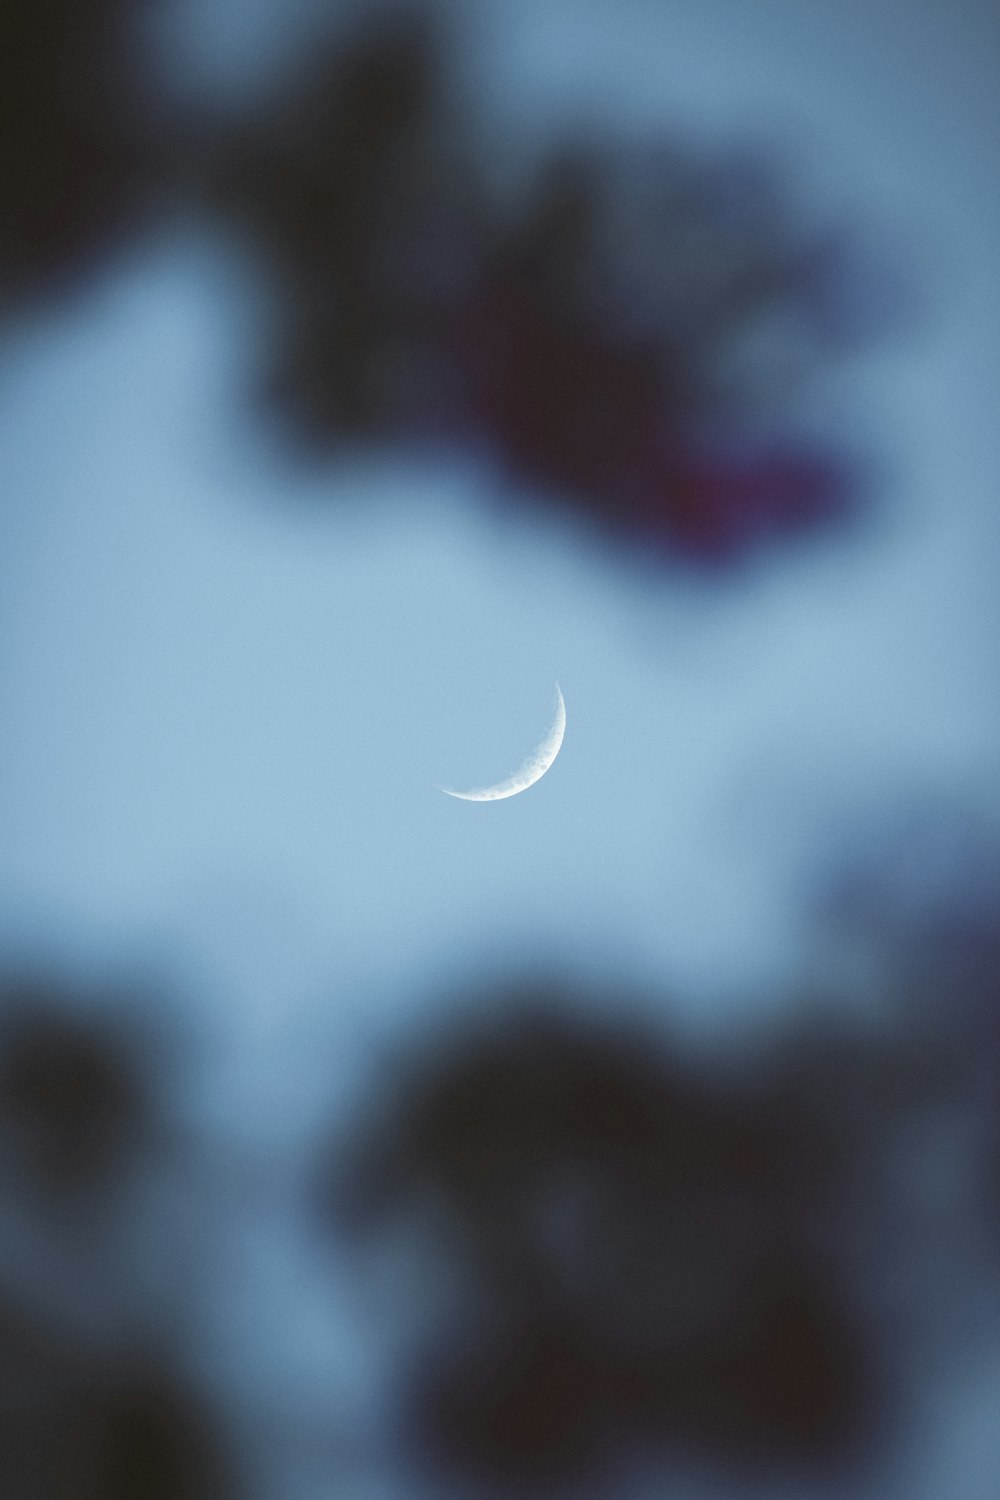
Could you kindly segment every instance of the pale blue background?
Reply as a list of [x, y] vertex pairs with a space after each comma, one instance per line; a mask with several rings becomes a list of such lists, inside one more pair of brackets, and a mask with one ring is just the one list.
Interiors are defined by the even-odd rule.
[[[897, 237], [926, 295], [927, 315], [910, 333], [828, 374], [803, 414], [874, 439], [892, 479], [867, 526], [776, 551], [720, 582], [679, 571], [642, 579], [565, 528], [496, 508], [491, 474], [471, 455], [411, 466], [382, 457], [296, 477], [265, 429], [249, 429], [242, 394], [255, 366], [251, 288], [230, 247], [186, 227], [162, 234], [8, 343], [0, 367], [0, 910], [4, 953], [41, 953], [74, 972], [152, 963], [232, 1049], [210, 1098], [236, 1131], [273, 1135], [310, 1117], [309, 1039], [329, 1029], [346, 1079], [454, 976], [533, 962], [591, 978], [620, 975], [671, 999], [677, 1024], [709, 1035], [788, 1004], [820, 952], [810, 894], [833, 851], [886, 799], [913, 789], [967, 796], [985, 819], [996, 803], [1000, 693], [997, 676], [998, 267], [998, 30], [984, 6], [922, 3], [603, 5], [597, 3], [464, 6], [468, 75], [508, 169], [531, 158], [536, 128], [589, 119], [609, 128], [678, 128], [709, 144], [750, 128], [784, 149], [807, 211], [828, 209]], [[293, 61], [311, 8], [271, 5], [187, 0], [163, 56], [164, 88], [238, 96], [260, 84], [261, 39]], [[471, 806], [440, 796], [434, 784], [476, 785], [508, 773], [545, 730], [556, 678], [568, 704], [565, 746], [552, 772], [524, 797]], [[942, 1416], [940, 1438], [927, 1436], [920, 1493], [978, 1497], [981, 1466]]]

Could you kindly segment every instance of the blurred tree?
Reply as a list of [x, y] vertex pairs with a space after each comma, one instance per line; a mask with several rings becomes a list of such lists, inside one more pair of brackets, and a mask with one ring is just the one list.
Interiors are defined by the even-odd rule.
[[65, 1500], [230, 1500], [238, 1494], [232, 1463], [208, 1406], [190, 1390], [168, 1368], [146, 1358], [138, 1359], [134, 1369], [125, 1369], [115, 1384], [91, 1393], [68, 1418], [64, 1459]]
[[758, 542], [846, 514], [860, 481], [856, 465], [793, 435], [774, 437], [804, 376], [859, 330], [837, 314], [846, 240], [799, 224], [776, 179], [748, 154], [720, 164], [665, 145], [568, 140], [551, 147], [526, 195], [502, 208], [486, 153], [476, 149], [475, 113], [448, 85], [448, 38], [417, 11], [381, 14], [338, 43], [255, 119], [236, 123], [223, 135], [208, 171], [207, 203], [243, 233], [270, 281], [274, 332], [267, 391], [293, 430], [317, 453], [356, 439], [393, 442], [430, 436], [485, 446], [524, 496], [567, 507], [614, 539], [704, 560], [733, 560]]
[[865, 324], [842, 289], [858, 272], [845, 234], [798, 223], [785, 185], [747, 151], [717, 162], [668, 143], [564, 139], [543, 152], [536, 179], [504, 205], [471, 105], [455, 87], [451, 36], [424, 5], [362, 14], [256, 113], [197, 112], [169, 122], [156, 118], [148, 36], [139, 29], [149, 0], [45, 0], [7, 6], [0, 62], [0, 293], [10, 308], [66, 282], [110, 246], [169, 182], [194, 214], [223, 218], [239, 235], [268, 282], [266, 396], [307, 450], [326, 454], [346, 442], [452, 441], [487, 449], [522, 498], [564, 507], [612, 541], [703, 561], [735, 561], [762, 542], [845, 516], [860, 497], [857, 465], [794, 434], [790, 403], [801, 381]]
[[877, 1354], [828, 1231], [832, 1221], [858, 1211], [853, 1189], [880, 1127], [876, 1116], [841, 1132], [835, 1098], [810, 1097], [809, 1069], [795, 1089], [785, 1069], [746, 1080], [693, 1072], [649, 1035], [570, 1019], [570, 1007], [543, 993], [507, 999], [494, 1026], [451, 1035], [444, 1048], [407, 1072], [377, 1121], [362, 1127], [327, 1201], [341, 1231], [369, 1236], [414, 1212], [436, 1247], [424, 1272], [428, 1285], [455, 1288], [454, 1314], [437, 1316], [411, 1387], [407, 1419], [417, 1442], [441, 1462], [486, 1485], [551, 1483], [597, 1477], [629, 1450], [692, 1451], [741, 1471], [826, 1468], [851, 1461], [879, 1431], [887, 1410]]
[[219, 1425], [208, 1404], [155, 1349], [138, 1350], [130, 1362], [110, 1364], [106, 1354], [85, 1350], [39, 1318], [8, 1303], [0, 1303], [0, 1492], [17, 1500], [232, 1500], [238, 1493], [231, 1459]]
[[475, 268], [481, 230], [477, 188], [461, 138], [461, 121], [448, 119], [440, 41], [428, 20], [414, 11], [370, 22], [357, 38], [314, 59], [311, 69], [264, 117], [222, 135], [209, 177], [208, 200], [241, 227], [271, 274], [277, 320], [269, 392], [306, 440], [324, 446], [351, 438], [382, 438], [447, 422], [464, 398], [455, 364], [455, 341], [464, 290]]
[[39, 292], [66, 286], [85, 265], [94, 261], [136, 216], [156, 174], [152, 134], [144, 110], [137, 26], [149, 0], [6, 0], [0, 22], [0, 298], [16, 307]]
[[47, 1192], [75, 1195], [97, 1192], [110, 1183], [148, 1136], [153, 1124], [148, 1069], [134, 1043], [109, 1015], [89, 1016], [73, 1009], [66, 999], [36, 985], [8, 982], [0, 996], [0, 1161], [20, 1180]]

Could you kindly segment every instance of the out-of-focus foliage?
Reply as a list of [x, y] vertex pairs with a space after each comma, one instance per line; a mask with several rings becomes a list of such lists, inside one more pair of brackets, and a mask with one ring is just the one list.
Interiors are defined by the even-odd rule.
[[854, 333], [842, 284], [852, 261], [843, 231], [807, 229], [774, 174], [752, 157], [718, 161], [665, 141], [565, 140], [544, 151], [533, 179], [513, 201], [498, 190], [472, 106], [449, 85], [450, 39], [412, 12], [380, 19], [323, 58], [259, 119], [235, 126], [221, 146], [208, 197], [245, 236], [269, 274], [275, 330], [265, 389], [294, 432], [320, 451], [348, 441], [450, 439], [486, 448], [519, 491], [567, 507], [611, 537], [703, 559], [737, 558], [749, 545], [839, 517], [858, 495], [858, 466], [794, 433], [774, 438], [775, 422], [808, 370]]
[[697, 1065], [635, 1027], [582, 1020], [595, 1006], [542, 989], [477, 1000], [471, 1025], [451, 1025], [401, 1072], [378, 1078], [380, 1099], [349, 1149], [339, 1146], [322, 1202], [341, 1236], [408, 1241], [433, 1314], [406, 1381], [404, 1416], [417, 1450], [486, 1488], [598, 1480], [638, 1453], [672, 1462], [694, 1455], [737, 1476], [848, 1469], [888, 1432], [894, 1404], [883, 1364], [886, 1348], [857, 1295], [859, 1246], [902, 1213], [893, 1184], [893, 1147], [902, 1128], [933, 1105], [945, 1086], [931, 1058], [899, 1035], [877, 1042], [839, 1026], [801, 1027], [774, 1041], [759, 1056]]
[[144, 105], [144, 91], [136, 45], [136, 29], [149, 4], [141, 0], [9, 0], [0, 23], [0, 296], [7, 304], [70, 284], [85, 266], [95, 264], [135, 218], [149, 196], [161, 165]]
[[237, 1494], [230, 1464], [206, 1401], [184, 1383], [156, 1349], [136, 1349], [131, 1359], [113, 1363], [102, 1353], [73, 1347], [64, 1332], [27, 1311], [0, 1302], [0, 1479], [5, 1493], [26, 1500], [224, 1500]]
[[[6, 979], [0, 991], [0, 1492], [26, 1500], [222, 1500], [237, 1493], [227, 1444], [209, 1398], [200, 1393], [184, 1368], [179, 1328], [171, 1328], [172, 1281], [152, 1276], [144, 1293], [137, 1263], [148, 1253], [135, 1227], [165, 1139], [165, 1058], [151, 1055], [146, 1030], [121, 995], [104, 1005], [100, 996], [24, 977]], [[177, 1227], [166, 1218], [154, 1227], [159, 1244], [168, 1244]]]
[[5, 996], [0, 1022], [0, 1124], [3, 1164], [22, 1181], [39, 1183], [52, 1193], [85, 1194], [99, 1191], [117, 1175], [148, 1134], [147, 1084], [141, 1059], [131, 1056], [126, 1040], [109, 1021], [89, 1022], [65, 1006], [53, 1005], [37, 987], [24, 986]]
[[789, 404], [810, 372], [860, 329], [844, 287], [858, 278], [843, 226], [807, 227], [791, 200], [791, 188], [747, 152], [717, 159], [667, 140], [562, 139], [541, 151], [535, 174], [513, 198], [501, 191], [473, 103], [454, 81], [455, 43], [448, 30], [414, 7], [366, 17], [328, 44], [258, 115], [202, 114], [163, 121], [144, 96], [154, 82], [140, 27], [146, 5], [14, 6], [3, 51], [0, 264], [7, 303], [64, 284], [158, 205], [221, 218], [239, 234], [267, 280], [267, 350], [259, 384], [293, 436], [317, 453], [350, 443], [447, 441], [487, 451], [515, 494], [566, 508], [610, 539], [704, 560], [736, 559], [758, 543], [844, 517], [861, 498], [859, 465], [832, 446], [796, 433]]

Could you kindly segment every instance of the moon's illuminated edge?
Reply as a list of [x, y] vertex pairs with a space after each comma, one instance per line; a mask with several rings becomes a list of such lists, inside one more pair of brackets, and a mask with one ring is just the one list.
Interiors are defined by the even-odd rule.
[[461, 792], [442, 787], [438, 789], [455, 798], [470, 801], [489, 801], [505, 799], [524, 791], [544, 776], [554, 762], [562, 746], [566, 725], [566, 712], [562, 693], [557, 682], [555, 715], [553, 723], [547, 735], [511, 776], [491, 787]]

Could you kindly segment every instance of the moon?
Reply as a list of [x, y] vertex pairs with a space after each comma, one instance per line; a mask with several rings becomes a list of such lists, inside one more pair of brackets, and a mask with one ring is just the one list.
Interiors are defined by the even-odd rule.
[[541, 779], [552, 766], [562, 746], [566, 724], [566, 712], [563, 696], [557, 682], [555, 712], [552, 725], [546, 736], [511, 776], [491, 787], [466, 791], [457, 791], [442, 787], [438, 789], [451, 797], [475, 802], [499, 800], [511, 797], [525, 790]]

